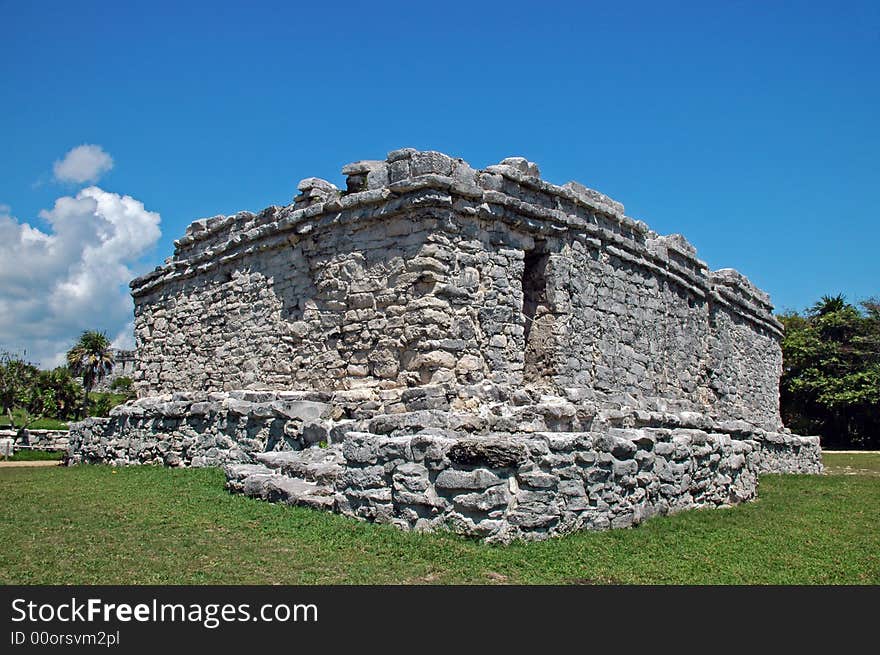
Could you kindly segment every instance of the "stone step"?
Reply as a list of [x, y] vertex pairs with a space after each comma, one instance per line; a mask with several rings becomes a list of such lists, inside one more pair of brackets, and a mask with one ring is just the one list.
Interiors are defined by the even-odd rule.
[[277, 471], [286, 463], [293, 461], [299, 461], [301, 457], [301, 451], [288, 450], [286, 451], [276, 451], [259, 453], [253, 456], [255, 460], [264, 466]]
[[289, 477], [298, 478], [317, 483], [332, 486], [335, 481], [344, 470], [342, 466], [336, 463], [331, 462], [329, 463], [296, 463], [282, 468], [282, 474]]
[[274, 502], [305, 506], [333, 511], [336, 504], [335, 480], [342, 471], [342, 455], [340, 447], [322, 448], [315, 447], [297, 451], [282, 451], [262, 453], [255, 456], [257, 464], [233, 464], [225, 467], [228, 490], [252, 497]]
[[297, 478], [280, 475], [271, 477], [265, 481], [265, 500], [272, 502], [282, 502], [287, 504], [307, 506], [313, 508], [330, 510], [334, 509], [336, 501], [334, 488], [307, 481]]
[[260, 474], [274, 474], [276, 471], [260, 464], [242, 464], [237, 463], [231, 464], [224, 467], [227, 480], [242, 480], [251, 475]]
[[296, 451], [285, 451], [262, 453], [254, 456], [262, 465], [283, 475], [325, 485], [332, 486], [343, 469], [341, 465], [343, 458], [340, 447], [319, 448], [314, 447]]
[[250, 496], [260, 497], [265, 483], [269, 477], [278, 475], [277, 471], [268, 468], [259, 464], [228, 464], [224, 469], [227, 479], [226, 488], [234, 493], [239, 493]]
[[299, 505], [328, 510], [334, 510], [336, 502], [336, 493], [334, 487], [283, 475], [276, 472], [268, 473], [254, 473], [243, 478], [228, 478], [227, 487], [230, 491], [272, 502], [280, 502], [293, 505]]
[[231, 471], [227, 467], [227, 479], [226, 488], [234, 493], [240, 493], [252, 497], [262, 498], [265, 494], [265, 486], [269, 479], [275, 477], [281, 477], [278, 473], [273, 471], [248, 473], [244, 471]]

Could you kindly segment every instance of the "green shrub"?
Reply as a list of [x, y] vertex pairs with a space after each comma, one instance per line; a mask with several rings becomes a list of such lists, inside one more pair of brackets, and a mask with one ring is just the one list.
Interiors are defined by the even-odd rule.
[[133, 390], [133, 379], [127, 376], [120, 376], [112, 381], [110, 385], [110, 390], [116, 392], [126, 394], [131, 394]]
[[111, 409], [116, 406], [123, 403], [128, 399], [124, 394], [93, 392], [89, 394], [89, 415], [95, 417], [104, 417], [108, 416]]

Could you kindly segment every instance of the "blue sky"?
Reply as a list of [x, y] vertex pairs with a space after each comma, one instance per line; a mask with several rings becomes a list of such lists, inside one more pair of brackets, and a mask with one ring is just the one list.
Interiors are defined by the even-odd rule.
[[[572, 179], [610, 195], [659, 233], [682, 232], [712, 268], [735, 267], [770, 293], [778, 308], [804, 308], [823, 294], [844, 293], [852, 300], [878, 294], [880, 211], [880, 2], [542, 3], [530, 2], [350, 3], [0, 2], [0, 214], [8, 229], [6, 262], [16, 259], [12, 237], [25, 239], [24, 223], [48, 237], [70, 216], [86, 222], [85, 215], [55, 204], [59, 198], [77, 199], [78, 207], [99, 207], [98, 194], [77, 195], [91, 183], [59, 180], [52, 167], [74, 147], [92, 143], [112, 158], [112, 168], [93, 179], [113, 212], [130, 196], [141, 204], [142, 247], [106, 246], [122, 267], [116, 276], [149, 269], [171, 254], [173, 240], [196, 218], [290, 202], [299, 179], [314, 175], [342, 184], [341, 165], [406, 146], [445, 151], [481, 168], [515, 154], [537, 161], [545, 179], [561, 184]], [[25, 348], [43, 360], [90, 322], [116, 336], [125, 332], [124, 286], [106, 311], [93, 291], [80, 296], [82, 307], [54, 308], [52, 327], [34, 343], [41, 288], [77, 278], [85, 288], [88, 276], [61, 271], [25, 275], [20, 261], [0, 267], [0, 309], [11, 315], [27, 297], [26, 320], [0, 322], [0, 347]], [[95, 236], [84, 223], [74, 238]], [[158, 213], [161, 238], [150, 231]]]

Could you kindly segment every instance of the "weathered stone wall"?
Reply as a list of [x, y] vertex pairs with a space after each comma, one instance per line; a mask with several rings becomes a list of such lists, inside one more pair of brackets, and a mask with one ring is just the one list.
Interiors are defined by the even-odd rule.
[[[173, 282], [140, 300], [136, 312], [140, 370], [138, 389], [149, 392], [192, 389], [224, 390], [247, 388], [324, 389], [358, 385], [359, 380], [396, 380], [399, 373], [399, 344], [412, 321], [410, 315], [418, 311], [418, 290], [413, 288], [420, 272], [407, 269], [406, 262], [417, 258], [435, 221], [423, 213], [406, 221], [406, 227], [422, 222], [418, 231], [406, 235], [394, 234], [404, 228], [402, 218], [367, 226], [348, 241], [324, 233], [321, 238], [306, 236], [293, 245], [286, 241], [273, 249], [245, 254], [241, 258], [224, 263], [205, 275]], [[386, 247], [393, 237], [395, 249]]]
[[356, 394], [341, 392], [333, 395], [333, 405], [326, 403], [332, 395], [319, 392], [294, 392], [235, 391], [231, 392], [189, 392], [142, 398], [113, 408], [108, 418], [90, 418], [72, 426], [70, 452], [72, 463], [147, 464], [162, 464], [170, 466], [219, 466], [234, 462], [249, 462], [255, 453], [279, 450], [299, 450], [317, 444], [341, 440], [343, 429], [353, 421], [364, 398]]
[[788, 434], [768, 432], [763, 435], [759, 443], [760, 447], [760, 456], [758, 460], [758, 473], [818, 474], [823, 472], [824, 468], [821, 462], [821, 451], [818, 437], [804, 437]]
[[489, 379], [507, 394], [526, 383], [558, 391], [571, 386], [669, 403], [677, 407], [717, 414], [718, 419], [746, 419], [766, 429], [778, 429], [779, 329], [766, 296], [735, 272], [709, 272], [682, 236], [662, 237], [625, 215], [620, 204], [572, 182], [560, 188], [538, 179], [535, 165], [515, 158], [481, 172], [445, 155], [404, 150], [391, 153], [387, 162], [363, 162], [347, 167], [351, 192], [344, 196], [327, 182], [306, 179], [294, 205], [193, 223], [168, 264], [134, 283], [138, 348], [137, 386], [140, 396], [179, 390], [284, 389], [408, 388], [429, 384], [463, 385]]
[[593, 245], [575, 241], [570, 255], [558, 258], [562, 280], [559, 304], [554, 308], [560, 323], [571, 322], [561, 333], [559, 352], [563, 384], [594, 388], [611, 393], [624, 393], [639, 398], [665, 398], [684, 407], [695, 408], [705, 405], [704, 385], [708, 330], [706, 302], [667, 278], [636, 262], [624, 260]]
[[[692, 508], [727, 506], [754, 498], [757, 486], [755, 443], [695, 430], [611, 430], [601, 433], [541, 433], [499, 438], [481, 437], [457, 441], [430, 435], [392, 437], [350, 432], [342, 446], [344, 469], [337, 484], [336, 511], [373, 521], [394, 523], [405, 529], [430, 530], [441, 527], [503, 543], [516, 538], [537, 539], [578, 530], [630, 527], [650, 517]], [[232, 472], [230, 487], [238, 482]]]
[[[573, 390], [571, 399], [545, 395], [537, 399], [522, 393], [511, 403], [480, 398], [478, 408], [450, 400], [455, 392], [432, 386], [430, 395], [363, 390], [327, 392], [267, 391], [189, 392], [147, 397], [114, 407], [109, 418], [91, 418], [73, 425], [69, 434], [71, 455], [74, 461], [121, 464], [165, 464], [177, 466], [213, 466], [250, 461], [255, 454], [268, 451], [299, 450], [319, 444], [341, 444], [347, 432], [355, 431], [389, 435], [440, 431], [451, 439], [476, 436], [528, 434], [540, 432], [602, 432], [612, 429], [696, 430], [756, 443], [769, 456], [760, 469], [766, 472], [822, 472], [818, 439], [768, 431], [740, 420], [718, 421], [704, 414], [687, 411], [651, 411], [609, 402], [583, 399]], [[68, 433], [36, 430], [36, 437], [66, 438]], [[791, 468], [785, 464], [786, 457], [793, 459]]]

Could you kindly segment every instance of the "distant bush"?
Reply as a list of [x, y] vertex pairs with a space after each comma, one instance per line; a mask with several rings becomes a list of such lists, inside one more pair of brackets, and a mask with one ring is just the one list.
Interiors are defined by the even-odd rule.
[[783, 359], [783, 373], [780, 385], [781, 413], [786, 425], [799, 434], [819, 434], [826, 448], [873, 449], [880, 447], [880, 302], [872, 298], [859, 303], [860, 307], [847, 303], [842, 295], [824, 297], [804, 313], [790, 312], [779, 317], [786, 329], [782, 343]]
[[40, 371], [35, 380], [36, 388], [29, 409], [32, 414], [41, 414], [46, 417], [61, 420], [72, 419], [76, 412], [79, 400], [82, 396], [83, 390], [80, 384], [75, 381], [66, 367], [59, 367], [49, 371]]
[[126, 396], [121, 394], [109, 393], [93, 392], [89, 394], [89, 400], [88, 415], [94, 417], [107, 417], [112, 408], [126, 401]]
[[72, 377], [67, 368], [61, 367], [50, 371], [40, 370], [34, 365], [26, 361], [19, 355], [3, 351], [0, 355], [0, 409], [5, 418], [4, 422], [16, 429], [35, 427], [38, 423], [52, 420], [63, 421], [73, 417], [76, 412], [82, 388]]
[[112, 381], [110, 385], [110, 390], [119, 393], [130, 395], [133, 391], [133, 379], [127, 376], [120, 376]]

